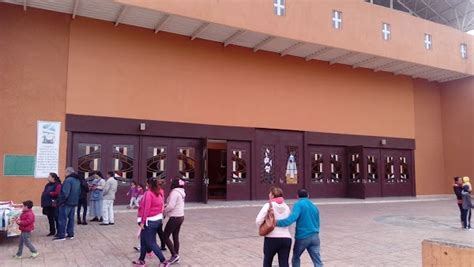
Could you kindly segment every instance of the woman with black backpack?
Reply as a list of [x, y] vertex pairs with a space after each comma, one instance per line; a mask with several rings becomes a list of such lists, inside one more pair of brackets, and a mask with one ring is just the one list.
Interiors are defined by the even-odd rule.
[[59, 195], [61, 191], [61, 182], [59, 176], [55, 173], [50, 173], [48, 177], [48, 182], [45, 186], [44, 190], [41, 197], [41, 206], [43, 209], [43, 214], [47, 216], [49, 223], [49, 234], [46, 236], [55, 236], [58, 223], [58, 213], [57, 202]]

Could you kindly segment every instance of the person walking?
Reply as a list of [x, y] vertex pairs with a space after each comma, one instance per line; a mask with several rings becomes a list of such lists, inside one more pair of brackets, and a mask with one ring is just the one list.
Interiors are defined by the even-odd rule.
[[148, 249], [151, 249], [158, 258], [160, 262], [160, 267], [166, 267], [170, 265], [163, 255], [161, 250], [156, 241], [156, 236], [158, 228], [161, 226], [163, 218], [163, 206], [164, 201], [160, 186], [157, 178], [153, 177], [148, 179], [147, 183], [148, 185], [148, 189], [145, 193], [139, 207], [137, 221], [140, 225], [141, 230], [140, 235], [140, 255], [138, 260], [131, 262], [136, 266], [145, 266], [145, 257]]
[[116, 179], [113, 177], [115, 177], [115, 173], [111, 171], [110, 170], [107, 174], [107, 178], [103, 191], [103, 211], [102, 209], [103, 222], [99, 225], [114, 225], [114, 212], [113, 208], [115, 197], [117, 191], [118, 183]]
[[[87, 199], [87, 195], [89, 191], [89, 186], [87, 182], [83, 176], [80, 176], [81, 190], [81, 191], [78, 204], [77, 213], [77, 224], [87, 225], [88, 224], [86, 220], [87, 210], [88, 206], [87, 204], [88, 200]], [[83, 209], [82, 220], [81, 219], [81, 208]]]
[[[74, 225], [75, 209], [78, 204], [81, 191], [80, 185], [81, 183], [78, 175], [77, 175], [72, 167], [68, 167], [65, 171], [66, 175], [66, 178], [61, 189], [61, 192], [58, 200], [59, 208], [59, 216], [58, 220], [59, 224], [58, 226], [57, 235], [53, 240], [57, 241], [61, 241], [66, 239], [74, 239]], [[65, 235], [67, 231], [67, 237]]]
[[[180, 179], [174, 179], [171, 183], [171, 191], [165, 209], [165, 215], [169, 218], [164, 230], [164, 237], [166, 245], [169, 249], [171, 254], [171, 257], [169, 261], [171, 265], [180, 261], [179, 250], [180, 247], [179, 238], [180, 229], [184, 221], [184, 209], [186, 193], [184, 188], [185, 182]], [[173, 241], [171, 241], [170, 237], [171, 233], [173, 237]]]
[[48, 177], [48, 183], [46, 184], [41, 197], [41, 201], [42, 213], [47, 216], [49, 224], [49, 234], [46, 236], [52, 236], [56, 235], [56, 230], [58, 226], [58, 211], [57, 202], [61, 189], [61, 182], [59, 176], [55, 173], [50, 173]]
[[24, 245], [27, 246], [31, 253], [31, 258], [36, 258], [39, 254], [38, 252], [31, 242], [30, 237], [31, 237], [31, 233], [34, 229], [35, 220], [35, 216], [32, 210], [33, 202], [29, 200], [23, 202], [23, 206], [22, 213], [16, 222], [19, 226], [20, 232], [21, 230], [19, 247], [17, 253], [13, 257], [16, 259], [22, 259], [23, 247]]
[[92, 175], [93, 179], [90, 183], [90, 187], [91, 193], [90, 198], [91, 208], [90, 217], [92, 217], [93, 218], [89, 221], [102, 221], [102, 213], [103, 207], [102, 209], [103, 201], [103, 189], [105, 185], [105, 180], [104, 180], [101, 172], [97, 171]]
[[[263, 248], [264, 256], [263, 267], [271, 267], [275, 254], [278, 254], [279, 267], [288, 267], [289, 265], [288, 260], [292, 241], [288, 225], [283, 227], [275, 227], [274, 230], [265, 236]], [[255, 221], [258, 227], [263, 224], [269, 210], [271, 204], [276, 220], [287, 218], [290, 214], [290, 209], [283, 199], [283, 190], [278, 187], [274, 186], [270, 188], [269, 197], [269, 202], [264, 205], [258, 214]]]
[[307, 250], [315, 267], [322, 267], [323, 265], [320, 254], [320, 240], [319, 236], [320, 226], [319, 210], [308, 198], [308, 192], [304, 189], [300, 189], [298, 192], [298, 200], [295, 204], [289, 217], [282, 220], [277, 220], [276, 226], [281, 227], [288, 226], [295, 222], [296, 222], [295, 238], [295, 242], [293, 250], [292, 265], [294, 267], [300, 267], [300, 258], [303, 252]]

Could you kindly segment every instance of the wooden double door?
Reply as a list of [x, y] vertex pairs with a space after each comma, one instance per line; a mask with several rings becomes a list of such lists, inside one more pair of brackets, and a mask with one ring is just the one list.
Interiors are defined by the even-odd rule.
[[82, 175], [87, 178], [95, 171], [101, 171], [105, 177], [107, 171], [113, 171], [119, 183], [116, 199], [116, 204], [126, 204], [129, 199], [126, 195], [130, 187], [130, 182], [135, 181], [145, 186], [147, 178], [156, 177], [164, 180], [163, 188], [168, 194], [171, 180], [179, 177], [187, 181], [186, 190], [188, 201], [201, 201], [202, 178], [201, 167], [201, 154], [202, 149], [201, 140], [197, 139], [162, 138], [125, 135], [114, 135], [74, 133], [71, 152], [71, 162], [73, 167]]

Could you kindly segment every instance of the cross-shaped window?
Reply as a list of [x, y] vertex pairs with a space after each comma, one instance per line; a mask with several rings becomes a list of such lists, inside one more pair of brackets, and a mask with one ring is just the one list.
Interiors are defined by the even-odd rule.
[[340, 11], [333, 10], [333, 15], [332, 19], [333, 23], [332, 23], [334, 28], [336, 29], [340, 29], [342, 26], [342, 12]]
[[391, 28], [390, 24], [387, 23], [383, 23], [382, 32], [383, 39], [387, 41], [388, 40], [390, 39], [391, 35]]
[[467, 44], [463, 43], [461, 44], [460, 45], [460, 49], [461, 57], [462, 59], [466, 59], [468, 58], [467, 49]]
[[429, 34], [425, 34], [424, 42], [425, 44], [425, 49], [430, 50], [432, 49], [432, 36]]
[[284, 16], [285, 14], [285, 0], [273, 0], [274, 12], [277, 16]]

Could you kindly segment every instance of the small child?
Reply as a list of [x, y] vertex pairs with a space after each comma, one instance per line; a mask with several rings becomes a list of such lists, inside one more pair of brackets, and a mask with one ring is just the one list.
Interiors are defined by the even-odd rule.
[[137, 203], [135, 207], [136, 208], [138, 208], [139, 205], [142, 198], [143, 198], [144, 192], [143, 186], [140, 184], [138, 184], [137, 187]]
[[469, 192], [472, 192], [472, 186], [470, 182], [470, 178], [467, 176], [466, 176], [462, 178], [463, 182], [463, 187], [467, 185], [469, 188]]
[[138, 191], [137, 184], [135, 181], [132, 181], [130, 187], [129, 191], [127, 192], [127, 196], [131, 197], [130, 198], [130, 202], [128, 207], [126, 208], [130, 209], [135, 207], [138, 206], [137, 191]]
[[36, 258], [39, 254], [35, 248], [30, 241], [31, 233], [34, 229], [35, 216], [32, 210], [33, 202], [29, 200], [23, 202], [23, 206], [22, 213], [19, 218], [16, 222], [19, 226], [20, 231], [21, 231], [19, 247], [18, 251], [13, 257], [16, 259], [22, 259], [23, 246], [26, 245], [30, 249], [32, 258]]
[[462, 192], [463, 202], [463, 226], [465, 230], [471, 230], [471, 215], [473, 206], [469, 188], [469, 186], [464, 184]]

